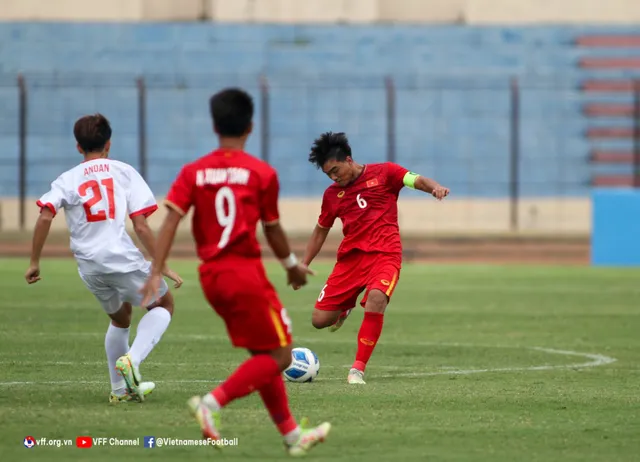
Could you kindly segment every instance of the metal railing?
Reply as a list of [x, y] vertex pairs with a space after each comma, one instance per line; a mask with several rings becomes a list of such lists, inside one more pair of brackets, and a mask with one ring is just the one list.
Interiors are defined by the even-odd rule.
[[[432, 91], [434, 100], [440, 100], [440, 106], [434, 110], [435, 121], [440, 115], [442, 121], [454, 123], [455, 116], [447, 115], [445, 100], [447, 92], [466, 92], [470, 95], [481, 95], [484, 90], [507, 95], [508, 103], [504, 115], [489, 114], [491, 103], [484, 103], [479, 112], [470, 115], [471, 122], [493, 117], [496, 124], [502, 124], [508, 139], [503, 148], [507, 151], [506, 160], [507, 183], [504, 196], [510, 200], [510, 230], [518, 230], [519, 204], [523, 195], [522, 160], [523, 135], [529, 129], [527, 117], [523, 117], [523, 89], [531, 88], [531, 82], [516, 78], [503, 78], [500, 84], [487, 84], [486, 90], [480, 84], [448, 82], [446, 77], [435, 80], [389, 76], [381, 76], [377, 79], [369, 77], [366, 81], [383, 96], [384, 109], [379, 116], [384, 119], [384, 137], [386, 144], [382, 149], [385, 160], [392, 162], [406, 161], [406, 153], [397, 146], [408, 139], [402, 125], [406, 107], [398, 100], [403, 98], [422, 97], [420, 92]], [[14, 87], [17, 100], [17, 116], [15, 122], [7, 116], [3, 119], [4, 131], [15, 135], [18, 141], [15, 159], [10, 153], [0, 160], [3, 166], [17, 165], [15, 195], [20, 199], [19, 228], [25, 229], [30, 163], [33, 159], [27, 140], [38, 128], [31, 121], [38, 93], [44, 90], [54, 92], [61, 88], [73, 88], [73, 84], [56, 78], [51, 82], [32, 85], [30, 76], [17, 75], [12, 86], [4, 78], [0, 83], [5, 89]], [[148, 76], [123, 78], [112, 87], [133, 90], [138, 97], [134, 104], [137, 124], [131, 135], [137, 137], [136, 163], [132, 162], [146, 179], [152, 176], [150, 170], [153, 161], [170, 161], [156, 155], [155, 149], [150, 148], [150, 138], [157, 135], [149, 131], [149, 104], [154, 101], [150, 89], [161, 87], [179, 96], [185, 88], [197, 88], [212, 93], [222, 87], [214, 82], [209, 88], [206, 83], [186, 84], [176, 77], [160, 84]], [[283, 102], [274, 95], [274, 84], [269, 76], [261, 75], [253, 77], [245, 77], [244, 82], [251, 82], [258, 93], [256, 123], [261, 129], [257, 141], [259, 154], [267, 162], [278, 162], [274, 152], [274, 104]], [[640, 80], [632, 85], [633, 101], [633, 139], [632, 182], [635, 187], [640, 187]], [[306, 86], [322, 94], [323, 88], [336, 89], [336, 83], [326, 83], [316, 78], [311, 83], [301, 79], [293, 83], [276, 82], [275, 86], [286, 89], [287, 85]], [[574, 114], [556, 114], [549, 124], [558, 123], [565, 118], [582, 118], [577, 109]], [[310, 120], [315, 117], [312, 98], [307, 95], [307, 116]], [[575, 88], [562, 83], [557, 92], [578, 92]], [[345, 94], [360, 87], [357, 83], [345, 84]], [[363, 137], [379, 133], [373, 128], [366, 128]], [[108, 90], [100, 81], [91, 84], [94, 88]], [[480, 177], [469, 182], [470, 188], [482, 181]], [[460, 148], [463, 154], [473, 148]], [[410, 116], [415, 120], [421, 116], [415, 114]], [[184, 110], [184, 117], [193, 117]]]

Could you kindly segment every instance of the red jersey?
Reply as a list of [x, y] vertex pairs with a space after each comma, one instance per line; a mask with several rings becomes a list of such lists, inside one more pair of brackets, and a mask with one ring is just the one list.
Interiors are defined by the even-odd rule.
[[261, 253], [256, 234], [257, 223], [260, 219], [266, 224], [277, 222], [279, 218], [278, 204], [279, 184], [276, 171], [266, 163], [244, 152], [225, 149], [219, 149], [183, 167], [170, 189], [165, 202], [170, 207], [185, 216], [193, 205], [192, 231], [196, 244], [198, 256], [204, 262], [226, 255], [260, 258]]
[[397, 255], [401, 260], [402, 246], [399, 231], [397, 201], [400, 191], [404, 186], [404, 175], [410, 171], [394, 163], [366, 164], [363, 172], [353, 183], [345, 187], [341, 187], [335, 183], [328, 187], [324, 194], [318, 225], [324, 228], [331, 228], [336, 218], [342, 219], [344, 237], [338, 251], [338, 260], [352, 250], [357, 249], [367, 252], [380, 252]]

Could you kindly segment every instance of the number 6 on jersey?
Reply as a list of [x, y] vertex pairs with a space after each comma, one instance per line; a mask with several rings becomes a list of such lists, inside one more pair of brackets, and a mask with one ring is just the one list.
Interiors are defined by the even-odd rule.
[[361, 197], [361, 194], [358, 194], [356, 199], [359, 207], [363, 209], [367, 207], [367, 203], [364, 198]]
[[222, 235], [218, 244], [218, 248], [223, 249], [228, 243], [235, 223], [236, 215], [236, 202], [232, 189], [226, 186], [218, 191], [215, 198], [215, 203], [216, 217], [219, 224], [223, 229]]

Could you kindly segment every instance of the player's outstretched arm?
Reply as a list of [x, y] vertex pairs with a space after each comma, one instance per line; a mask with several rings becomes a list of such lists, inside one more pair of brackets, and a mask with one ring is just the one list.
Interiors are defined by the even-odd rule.
[[310, 237], [306, 247], [305, 254], [303, 260], [303, 265], [309, 266], [318, 254], [322, 248], [325, 242], [330, 230], [329, 228], [325, 228], [318, 225], [317, 224]]
[[[136, 215], [132, 219], [134, 230], [137, 236], [145, 248], [151, 259], [156, 259], [156, 241], [153, 232], [148, 224], [147, 218], [143, 215]], [[182, 278], [175, 272], [164, 266], [161, 274], [163, 274], [175, 282], [175, 288], [179, 288], [183, 282]]]
[[30, 266], [25, 275], [25, 278], [28, 284], [32, 284], [40, 280], [40, 269], [39, 265], [42, 251], [50, 230], [51, 224], [55, 215], [50, 209], [45, 207], [41, 212], [36, 223], [32, 240], [32, 246], [30, 262]]
[[153, 259], [151, 275], [145, 285], [141, 290], [143, 297], [142, 306], [147, 306], [155, 301], [159, 292], [160, 283], [175, 236], [178, 227], [183, 216], [171, 208], [170, 208], [165, 218], [158, 236], [155, 247], [155, 258]]
[[[432, 195], [437, 199], [441, 200], [448, 196], [450, 191], [449, 188], [442, 186], [436, 181], [432, 179], [419, 175], [408, 173], [405, 177], [405, 185]], [[406, 183], [413, 183], [409, 184]]]
[[269, 246], [280, 261], [287, 271], [288, 277], [288, 284], [292, 285], [296, 289], [303, 286], [307, 283], [307, 274], [316, 274], [304, 265], [300, 265], [295, 255], [291, 251], [288, 239], [282, 227], [278, 221], [274, 223], [264, 225], [264, 234]]
[[152, 231], [148, 224], [146, 217], [143, 215], [137, 215], [132, 218], [133, 228], [134, 226], [134, 231], [139, 239], [146, 250], [148, 254], [151, 259], [155, 259], [155, 250], [156, 245], [154, 236]]

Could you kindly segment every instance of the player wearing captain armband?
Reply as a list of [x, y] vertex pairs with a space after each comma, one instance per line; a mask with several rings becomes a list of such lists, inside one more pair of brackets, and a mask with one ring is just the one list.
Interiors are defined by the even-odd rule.
[[349, 384], [364, 384], [365, 368], [381, 335], [385, 310], [399, 281], [402, 258], [402, 245], [399, 231], [397, 202], [400, 190], [407, 187], [425, 192], [440, 200], [449, 195], [449, 189], [440, 185], [436, 181], [412, 172], [394, 163], [384, 163], [361, 165], [353, 160], [349, 143], [344, 133], [334, 133], [328, 132], [315, 139], [308, 160], [335, 182], [324, 193], [319, 220], [307, 244], [303, 264], [308, 266], [319, 253], [336, 218], [342, 220], [344, 237], [338, 250], [336, 265], [317, 298], [312, 317], [313, 326], [320, 329], [329, 327], [333, 333], [340, 328], [356, 303], [358, 296], [364, 291], [364, 296], [360, 303], [364, 308], [364, 319], [358, 333], [356, 357], [347, 378]]
[[[109, 159], [112, 131], [108, 120], [100, 114], [81, 117], [74, 126], [77, 149], [84, 157], [83, 162], [60, 175], [51, 185], [51, 189], [36, 202], [41, 210], [34, 232], [30, 266], [25, 275], [27, 282], [32, 285], [40, 280], [40, 257], [54, 217], [62, 208], [69, 229], [71, 249], [77, 262], [79, 275], [86, 286], [93, 294], [111, 320], [105, 338], [105, 347], [112, 388], [109, 401], [113, 403], [124, 401], [141, 401], [156, 388], [154, 382], [142, 382], [138, 368], [160, 340], [170, 323], [174, 306], [173, 297], [163, 279], [157, 297], [143, 304], [140, 291], [150, 273], [151, 264], [134, 244], [126, 230], [127, 216], [132, 220], [135, 232], [151, 257], [155, 255], [155, 239], [146, 219], [158, 208], [152, 191], [138, 172], [128, 164]], [[129, 338], [132, 310], [132, 305], [141, 306], [147, 311], [138, 324], [136, 337], [129, 348]], [[163, 275], [173, 280], [177, 289], [182, 283], [180, 276], [163, 266]]]

